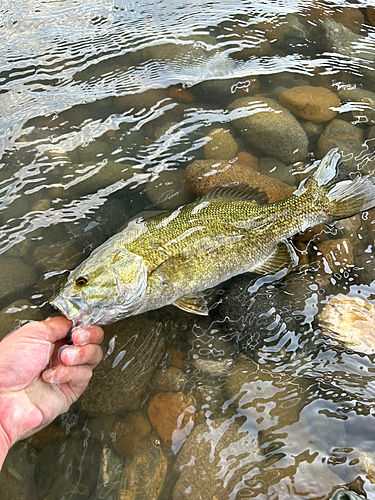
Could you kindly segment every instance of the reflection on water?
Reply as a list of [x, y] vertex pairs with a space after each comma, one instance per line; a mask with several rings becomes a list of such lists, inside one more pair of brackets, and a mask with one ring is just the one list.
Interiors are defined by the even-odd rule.
[[[52, 314], [48, 301], [71, 269], [137, 213], [174, 209], [220, 181], [254, 183], [257, 178], [268, 198], [287, 196], [307, 173], [305, 165], [336, 146], [342, 153], [344, 166], [349, 175], [374, 173], [375, 107], [375, 9], [364, 1], [349, 5], [346, 1], [216, 1], [120, 2], [116, 0], [20, 2], [3, 1], [0, 7], [0, 151], [0, 258], [2, 277], [0, 284], [1, 338], [19, 324]], [[209, 292], [210, 318], [197, 317], [169, 307], [105, 327], [104, 358], [82, 400], [44, 431], [13, 448], [0, 475], [0, 491], [4, 498], [50, 499], [246, 499], [326, 499], [340, 486], [372, 498], [375, 494], [373, 344], [364, 354], [331, 337], [332, 330], [321, 333], [318, 312], [340, 294], [358, 297], [373, 305], [375, 294], [374, 249], [375, 209], [328, 227], [320, 225], [293, 239], [300, 264], [291, 274], [261, 277], [247, 273]], [[350, 307], [342, 339], [354, 333]]]

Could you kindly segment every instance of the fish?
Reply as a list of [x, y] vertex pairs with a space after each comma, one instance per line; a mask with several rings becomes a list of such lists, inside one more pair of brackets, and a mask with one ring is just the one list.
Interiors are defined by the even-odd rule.
[[102, 325], [172, 304], [185, 311], [208, 316], [209, 309], [203, 292], [239, 274], [250, 272], [266, 275], [299, 264], [291, 239], [294, 235], [320, 223], [332, 223], [337, 220], [352, 216], [375, 206], [375, 180], [369, 175], [340, 180], [341, 157], [337, 149], [331, 149], [324, 158], [313, 163], [310, 175], [304, 179], [290, 197], [273, 203], [264, 204], [254, 201], [254, 193], [239, 186], [219, 186], [192, 203], [150, 218], [138, 217], [129, 222], [124, 229], [107, 240], [69, 274], [66, 282], [52, 302], [53, 306], [73, 322], [73, 327], [97, 324]]

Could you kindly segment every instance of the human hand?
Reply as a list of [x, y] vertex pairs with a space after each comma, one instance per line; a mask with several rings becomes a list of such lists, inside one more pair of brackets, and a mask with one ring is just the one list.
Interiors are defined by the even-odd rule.
[[75, 345], [64, 348], [59, 355], [59, 348], [67, 344], [65, 338], [71, 327], [71, 322], [63, 317], [54, 317], [44, 321], [28, 323], [4, 338], [0, 343], [0, 445], [5, 442], [9, 449], [16, 441], [26, 438], [49, 424], [60, 414], [66, 412], [72, 403], [76, 401], [86, 388], [92, 375], [92, 369], [101, 361], [103, 354], [99, 344], [103, 338], [103, 330], [97, 326], [78, 327], [72, 334], [72, 339]]

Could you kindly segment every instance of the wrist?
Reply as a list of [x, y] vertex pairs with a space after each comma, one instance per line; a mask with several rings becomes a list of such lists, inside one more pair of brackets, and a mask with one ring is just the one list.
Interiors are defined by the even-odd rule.
[[3, 463], [10, 448], [9, 438], [8, 437], [3, 429], [0, 424], [0, 470], [1, 470]]

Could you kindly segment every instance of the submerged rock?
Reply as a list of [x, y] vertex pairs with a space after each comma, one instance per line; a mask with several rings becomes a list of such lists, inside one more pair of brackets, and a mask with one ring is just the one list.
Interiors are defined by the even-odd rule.
[[181, 474], [173, 489], [172, 500], [199, 500], [204, 499], [227, 500], [234, 497], [235, 493], [242, 482], [244, 475], [256, 465], [260, 459], [256, 429], [243, 426], [236, 422], [232, 423], [222, 419], [209, 424], [205, 423], [197, 425], [182, 448], [177, 458], [174, 468], [175, 472]]
[[358, 297], [350, 297], [340, 294], [335, 297], [329, 299], [328, 303], [318, 317], [318, 322], [322, 329], [322, 333], [329, 336], [338, 344], [343, 344], [347, 347], [355, 351], [367, 354], [371, 354], [375, 353], [375, 306], [369, 302]]
[[147, 183], [146, 192], [148, 199], [157, 207], [163, 210], [173, 210], [182, 205], [184, 205], [194, 201], [195, 197], [193, 192], [189, 188], [185, 175], [185, 171], [181, 168], [176, 170], [163, 170], [154, 181]]
[[195, 413], [195, 407], [191, 399], [186, 396], [181, 392], [177, 393], [173, 392], [158, 392], [150, 401], [147, 410], [148, 416], [153, 427], [157, 432], [161, 439], [171, 446], [174, 452], [178, 451], [183, 443], [194, 427]]
[[112, 433], [113, 439], [113, 446], [117, 452], [123, 455], [134, 453], [142, 447], [141, 444], [152, 429], [149, 421], [142, 413], [138, 412], [136, 413], [130, 413], [123, 418], [115, 422]]
[[177, 392], [183, 390], [187, 379], [182, 370], [174, 366], [170, 366], [164, 370], [159, 370], [155, 372], [150, 383], [151, 387], [157, 391], [161, 391], [170, 392], [168, 391]]
[[119, 410], [136, 410], [140, 404], [140, 397], [146, 389], [156, 367], [164, 353], [164, 338], [162, 325], [156, 321], [150, 319], [145, 315], [126, 318], [126, 319], [104, 327], [106, 342], [103, 347], [106, 353], [104, 359], [95, 370], [88, 387], [81, 399], [82, 407], [92, 415], [98, 415], [114, 413]]
[[334, 118], [337, 114], [337, 110], [331, 109], [340, 106], [340, 100], [338, 96], [328, 89], [323, 87], [303, 86], [298, 86], [284, 91], [279, 95], [279, 99], [282, 104], [291, 111], [294, 115], [313, 122], [316, 123], [326, 122]]
[[292, 114], [285, 108], [272, 99], [261, 97], [246, 97], [235, 100], [227, 109], [232, 112], [233, 125], [243, 134], [244, 138], [268, 156], [275, 157], [288, 164], [306, 159], [307, 153], [308, 139], [303, 129], [300, 124]]
[[186, 176], [190, 189], [198, 196], [202, 196], [213, 188], [217, 186], [232, 184], [236, 184], [246, 185], [258, 191], [261, 196], [266, 196], [268, 202], [272, 202], [287, 198], [293, 193], [294, 189], [290, 186], [276, 179], [261, 174], [246, 166], [241, 165], [237, 163], [226, 162], [222, 162], [211, 160], [197, 160], [186, 168]]
[[16, 328], [30, 321], [38, 321], [44, 319], [43, 315], [38, 306], [32, 304], [27, 300], [21, 299], [14, 302], [0, 311], [0, 340]]
[[204, 159], [225, 160], [229, 160], [233, 158], [236, 154], [238, 149], [238, 145], [233, 138], [231, 134], [228, 130], [222, 128], [218, 128], [211, 131], [206, 138], [207, 142], [204, 147]]
[[25, 264], [23, 260], [10, 257], [1, 256], [0, 261], [1, 272], [0, 289], [0, 304], [6, 305], [6, 301], [10, 302], [14, 297], [19, 299], [28, 295], [28, 291], [36, 282], [37, 276], [34, 268]]
[[343, 89], [339, 90], [338, 95], [344, 102], [348, 102], [352, 103], [352, 108], [354, 108], [351, 112], [354, 119], [358, 120], [358, 122], [367, 124], [372, 126], [375, 122], [375, 93], [359, 88], [355, 88], [351, 89]]
[[162, 450], [160, 441], [152, 435], [151, 437], [146, 439], [144, 447], [134, 455], [131, 459], [127, 460], [124, 471], [121, 477], [117, 500], [139, 500], [158, 499], [163, 487], [167, 471], [167, 460]]

